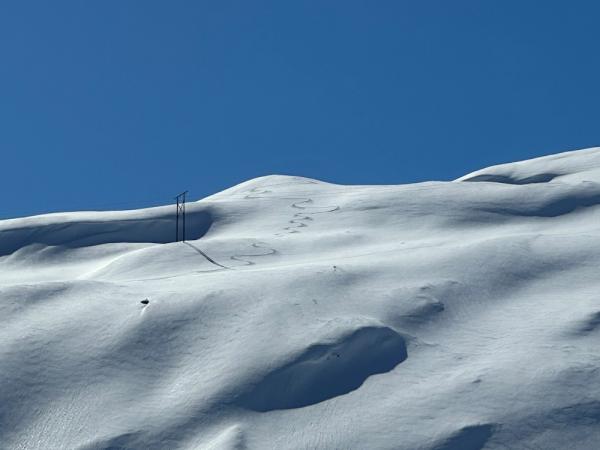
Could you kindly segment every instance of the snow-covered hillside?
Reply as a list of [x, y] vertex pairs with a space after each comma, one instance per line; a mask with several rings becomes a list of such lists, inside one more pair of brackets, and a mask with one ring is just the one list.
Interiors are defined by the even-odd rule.
[[454, 181], [392, 186], [340, 186], [298, 177], [270, 176], [252, 180], [188, 205], [188, 243], [174, 241], [174, 205], [137, 211], [64, 213], [0, 221], [0, 449], [395, 449], [420, 450], [529, 449], [600, 449], [600, 149], [590, 149], [488, 168]]

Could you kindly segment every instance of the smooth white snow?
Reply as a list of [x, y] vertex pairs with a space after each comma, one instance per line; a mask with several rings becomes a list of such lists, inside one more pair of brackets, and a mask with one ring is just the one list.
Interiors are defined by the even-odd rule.
[[187, 206], [189, 242], [174, 243], [174, 205], [135, 211], [63, 213], [0, 221], [0, 449], [412, 449], [445, 450], [503, 449], [597, 449], [600, 443], [600, 152], [597, 148], [491, 167], [453, 181], [391, 186], [340, 186], [299, 177], [269, 176], [249, 181]]

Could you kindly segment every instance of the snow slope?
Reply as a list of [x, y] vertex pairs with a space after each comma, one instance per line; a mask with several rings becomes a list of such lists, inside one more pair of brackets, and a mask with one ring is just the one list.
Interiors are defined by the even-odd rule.
[[600, 441], [600, 149], [589, 149], [484, 169], [455, 181], [393, 186], [339, 186], [299, 177], [269, 176], [252, 180], [188, 205], [188, 243], [174, 243], [174, 206], [134, 211], [64, 213], [0, 221], [0, 449], [398, 449], [447, 450], [502, 449], [597, 449]]

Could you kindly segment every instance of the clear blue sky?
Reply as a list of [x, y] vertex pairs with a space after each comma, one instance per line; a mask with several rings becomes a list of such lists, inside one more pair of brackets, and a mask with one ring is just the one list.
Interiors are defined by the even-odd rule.
[[23, 1], [2, 2], [0, 9], [0, 218], [49, 211], [138, 207], [168, 203], [177, 192], [188, 189], [195, 200], [250, 178], [273, 173], [300, 175], [338, 183], [405, 183], [428, 180], [448, 180], [484, 166], [600, 144], [600, 1], [505, 0], [285, 1], [141, 1]]

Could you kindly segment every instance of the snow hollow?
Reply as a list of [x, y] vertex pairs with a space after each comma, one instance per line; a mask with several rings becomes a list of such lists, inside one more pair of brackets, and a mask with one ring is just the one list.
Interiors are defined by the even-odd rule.
[[133, 211], [60, 213], [0, 221], [0, 449], [56, 449], [392, 449], [421, 450], [536, 449], [597, 449], [600, 437], [600, 147], [487, 168], [453, 181], [391, 186], [340, 186], [300, 177], [269, 176], [251, 180], [187, 206], [187, 242], [174, 242], [174, 206]]

